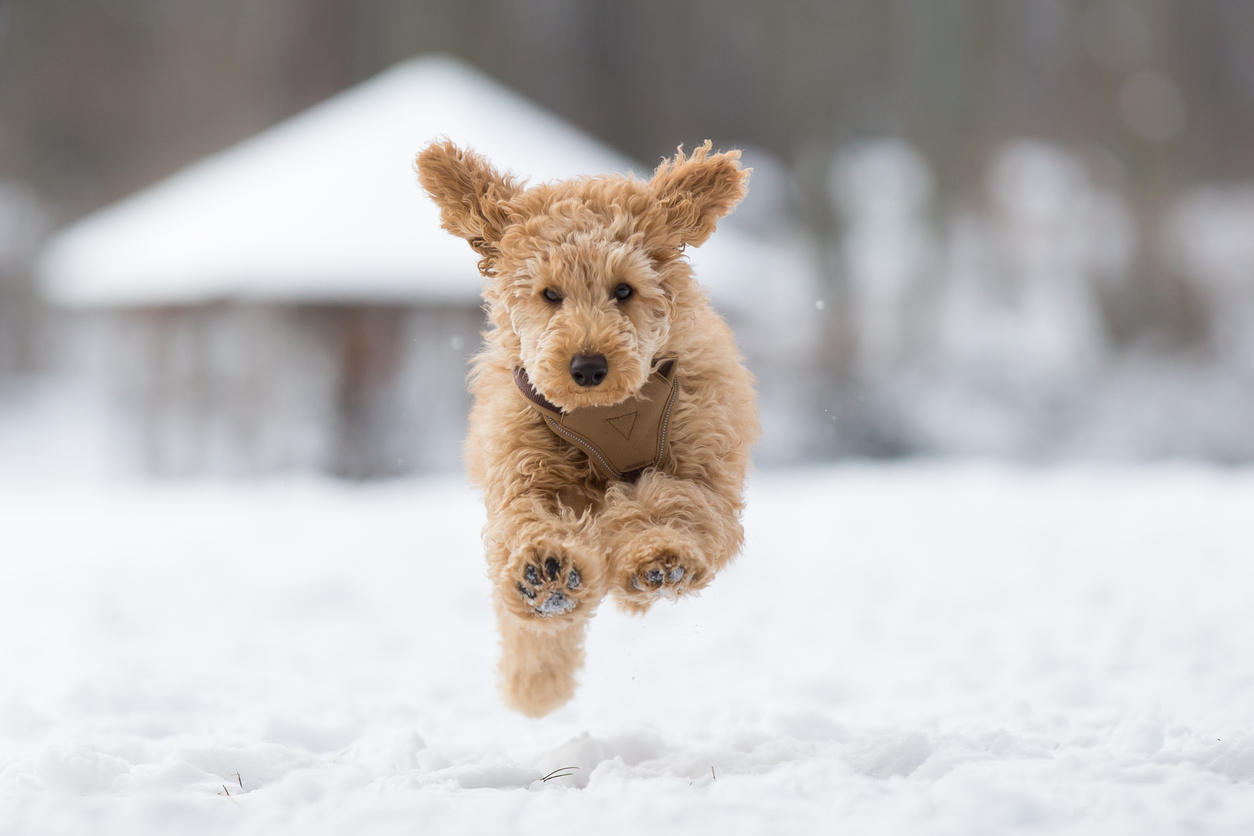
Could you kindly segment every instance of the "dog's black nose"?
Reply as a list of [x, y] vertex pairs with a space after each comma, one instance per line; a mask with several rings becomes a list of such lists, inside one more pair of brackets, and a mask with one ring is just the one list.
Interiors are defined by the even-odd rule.
[[585, 387], [598, 386], [605, 378], [608, 371], [608, 363], [604, 355], [578, 355], [573, 358], [570, 365], [570, 372], [572, 377], [578, 385]]

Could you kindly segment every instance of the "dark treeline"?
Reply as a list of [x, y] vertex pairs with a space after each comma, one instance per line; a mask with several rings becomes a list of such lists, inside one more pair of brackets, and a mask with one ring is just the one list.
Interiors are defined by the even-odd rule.
[[[902, 135], [922, 150], [940, 173], [942, 193], [960, 194], [978, 178], [990, 146], [1008, 136], [1029, 135], [1076, 147], [1099, 146], [1119, 158], [1141, 203], [1197, 179], [1228, 179], [1249, 175], [1254, 157], [1254, 7], [1240, 0], [1046, 1], [1025, 2], [834, 0], [645, 0], [641, 2], [579, 2], [575, 0], [449, 0], [430, 2], [311, 0], [21, 0], [0, 5], [0, 179], [24, 181], [43, 195], [63, 221], [111, 201], [211, 151], [224, 147], [416, 53], [441, 51], [458, 54], [587, 130], [646, 162], [699, 139], [759, 146], [800, 168], [852, 137]], [[1130, 73], [1152, 67], [1174, 81], [1187, 104], [1187, 125], [1170, 141], [1148, 141], [1126, 130], [1117, 115], [1120, 90]]]
[[[1254, 162], [1254, 5], [1240, 0], [791, 0], [638, 0], [632, 3], [565, 0], [215, 0], [0, 0], [0, 185], [15, 185], [45, 208], [46, 229], [69, 222], [418, 53], [440, 51], [458, 55], [645, 164], [707, 138], [772, 154], [794, 175], [792, 218], [819, 242], [836, 242], [842, 232], [827, 189], [827, 173], [836, 150], [858, 139], [888, 135], [906, 138], [936, 173], [937, 214], [980, 201], [990, 159], [1002, 142], [1024, 136], [1056, 143], [1082, 159], [1102, 186], [1119, 192], [1132, 214], [1143, 243], [1129, 271], [1129, 292], [1105, 302], [1109, 328], [1117, 342], [1131, 343], [1150, 330], [1182, 345], [1205, 336], [1189, 289], [1150, 245], [1165, 212], [1195, 183], [1248, 179]], [[0, 263], [1, 332], [15, 333], [23, 270]]]

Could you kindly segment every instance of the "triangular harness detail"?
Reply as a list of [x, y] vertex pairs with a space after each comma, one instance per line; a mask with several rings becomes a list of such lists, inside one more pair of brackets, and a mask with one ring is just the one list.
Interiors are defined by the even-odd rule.
[[584, 451], [595, 468], [608, 478], [634, 483], [647, 467], [662, 467], [668, 451], [668, 423], [678, 389], [676, 360], [668, 359], [660, 362], [636, 396], [613, 406], [598, 406], [578, 408], [564, 413], [536, 390], [521, 366], [513, 370], [514, 381], [530, 407], [540, 414], [551, 430], [560, 438]]
[[613, 418], [608, 418], [604, 420], [618, 432], [626, 440], [630, 440], [631, 434], [638, 412], [633, 410], [633, 412]]

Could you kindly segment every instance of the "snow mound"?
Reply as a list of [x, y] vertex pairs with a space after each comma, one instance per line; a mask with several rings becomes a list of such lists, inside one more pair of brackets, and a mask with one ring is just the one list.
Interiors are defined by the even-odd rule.
[[782, 833], [1249, 833], [1254, 826], [1254, 670], [1249, 519], [1254, 518], [1254, 472], [1185, 467], [1022, 469], [914, 465], [888, 468], [850, 467], [762, 477], [751, 487], [746, 555], [703, 595], [633, 619], [606, 609], [592, 622], [581, 689], [573, 703], [537, 722], [504, 711], [492, 687], [495, 638], [480, 552], [481, 508], [466, 486], [448, 478], [361, 487], [325, 483], [41, 485], [0, 480], [4, 579], [0, 592], [0, 832], [241, 833]]

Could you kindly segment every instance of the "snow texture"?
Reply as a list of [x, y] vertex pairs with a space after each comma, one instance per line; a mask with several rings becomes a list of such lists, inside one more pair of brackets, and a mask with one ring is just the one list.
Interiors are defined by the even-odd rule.
[[1031, 469], [919, 464], [888, 468], [853, 466], [759, 477], [750, 488], [747, 553], [699, 598], [662, 604], [641, 620], [604, 610], [592, 623], [583, 685], [572, 704], [536, 722], [504, 711], [493, 690], [494, 633], [478, 535], [483, 516], [473, 492], [449, 478], [364, 487], [305, 481], [234, 485], [0, 483], [0, 672], [0, 833], [576, 833], [1141, 834], [1254, 832], [1254, 622], [1251, 617], [1254, 472], [1180, 466]]

